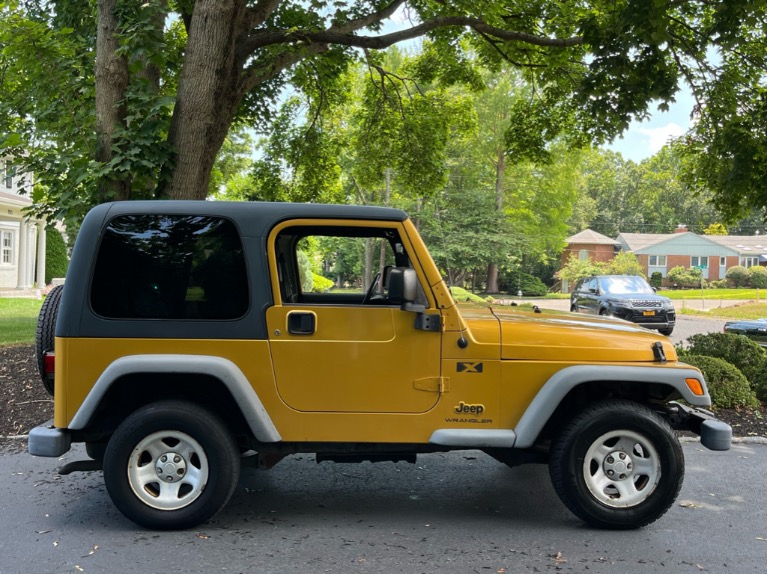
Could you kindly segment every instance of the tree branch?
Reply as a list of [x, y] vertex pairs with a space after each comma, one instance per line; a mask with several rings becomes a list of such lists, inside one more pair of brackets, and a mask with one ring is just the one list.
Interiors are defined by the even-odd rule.
[[259, 0], [254, 7], [247, 8], [246, 13], [247, 29], [249, 30], [263, 24], [274, 12], [279, 6], [282, 0]]
[[[293, 40], [302, 40], [312, 43], [334, 44], [371, 49], [384, 49], [400, 42], [420, 37], [433, 30], [450, 27], [467, 27], [482, 35], [506, 42], [519, 42], [542, 47], [566, 48], [583, 44], [583, 38], [579, 36], [560, 39], [543, 37], [527, 33], [506, 30], [492, 26], [479, 19], [459, 16], [439, 17], [405, 30], [379, 36], [359, 36], [350, 32], [381, 20], [374, 18], [372, 14], [366, 17], [337, 26], [333, 26], [323, 31], [298, 30], [294, 31], [271, 31], [253, 36], [242, 48], [249, 54], [259, 48]], [[387, 9], [374, 15], [384, 15]], [[402, 2], [398, 0], [389, 7]]]

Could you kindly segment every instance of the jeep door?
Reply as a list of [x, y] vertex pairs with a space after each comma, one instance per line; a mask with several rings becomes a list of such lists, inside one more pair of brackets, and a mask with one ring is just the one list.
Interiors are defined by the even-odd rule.
[[[388, 299], [388, 271], [394, 267], [413, 267], [412, 250], [398, 222], [333, 222], [302, 220], [280, 224], [269, 236], [268, 245], [274, 304], [265, 312], [277, 389], [282, 400], [293, 409], [309, 412], [383, 413], [423, 413], [434, 407], [439, 399], [441, 334], [439, 330], [416, 329], [416, 312], [405, 310]], [[433, 311], [436, 307], [429, 291], [420, 287], [418, 302]], [[420, 285], [427, 284], [417, 268]]]

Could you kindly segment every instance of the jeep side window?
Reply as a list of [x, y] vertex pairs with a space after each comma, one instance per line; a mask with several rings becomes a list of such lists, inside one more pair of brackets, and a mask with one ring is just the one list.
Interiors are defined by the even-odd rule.
[[275, 243], [277, 267], [283, 303], [312, 304], [372, 305], [389, 304], [387, 297], [389, 270], [395, 266], [410, 267], [410, 261], [396, 231], [389, 229], [378, 229], [362, 227], [301, 227], [284, 229], [277, 238]]
[[238, 231], [230, 220], [214, 217], [171, 215], [128, 215], [115, 217], [107, 227], [102, 238], [93, 275], [90, 297], [93, 311], [103, 317], [117, 319], [228, 320], [243, 316], [249, 307], [249, 295], [244, 254]]

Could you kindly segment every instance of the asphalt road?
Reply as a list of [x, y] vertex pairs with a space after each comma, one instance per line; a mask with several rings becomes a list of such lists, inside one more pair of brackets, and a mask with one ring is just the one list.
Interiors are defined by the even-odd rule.
[[316, 464], [311, 456], [290, 457], [270, 471], [245, 470], [233, 501], [215, 520], [194, 531], [155, 532], [139, 529], [116, 512], [105, 491], [100, 472], [56, 476], [57, 461], [6, 452], [0, 454], [0, 574], [90, 572], [131, 573], [215, 572], [300, 573], [340, 572], [455, 573], [580, 572], [584, 573], [729, 572], [764, 574], [767, 555], [767, 445], [738, 445], [726, 453], [709, 452], [696, 443], [684, 444], [688, 475], [678, 500], [665, 517], [643, 529], [625, 532], [601, 531], [586, 527], [566, 510], [552, 491], [545, 466], [528, 466], [510, 469], [479, 452], [436, 454], [421, 457], [416, 465], [385, 463], [353, 465]]

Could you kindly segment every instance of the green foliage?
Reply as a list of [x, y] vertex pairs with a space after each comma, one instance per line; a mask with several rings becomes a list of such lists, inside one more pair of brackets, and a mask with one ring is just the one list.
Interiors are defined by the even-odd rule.
[[451, 287], [450, 289], [454, 300], [457, 302], [472, 302], [482, 304], [486, 304], [486, 302], [483, 298], [472, 293], [462, 288], [458, 287]]
[[301, 285], [301, 291], [305, 293], [312, 292], [314, 285], [314, 274], [312, 271], [312, 265], [309, 257], [303, 250], [297, 250], [297, 261]]
[[523, 296], [528, 297], [541, 297], [546, 295], [548, 291], [547, 287], [539, 278], [519, 270], [515, 270], [507, 275], [504, 279], [509, 293], [516, 296], [520, 290]]
[[751, 287], [756, 288], [767, 288], [767, 268], [759, 266], [753, 266], [748, 269], [748, 282]]
[[69, 261], [68, 257], [66, 245], [62, 236], [58, 230], [52, 226], [46, 226], [46, 258], [45, 281], [46, 285], [50, 284], [53, 278], [65, 278]]
[[728, 235], [728, 232], [724, 225], [720, 223], [713, 223], [703, 230], [704, 235], [724, 236]]
[[739, 266], [734, 266], [727, 269], [725, 276], [730, 284], [735, 287], [746, 287], [748, 284], [749, 276], [748, 271], [745, 267], [738, 265]]
[[[619, 157], [589, 157], [582, 181], [564, 180], [585, 190], [578, 202], [556, 206], [559, 224], [570, 218], [573, 203], [579, 222], [591, 220], [599, 232], [644, 230], [646, 224], [666, 224], [683, 209], [704, 220], [705, 200], [693, 201], [713, 191], [718, 206], [728, 217], [767, 205], [764, 64], [767, 50], [762, 23], [767, 19], [767, 4], [750, 0], [675, 2], [606, 1], [579, 3], [502, 0], [490, 3], [423, 1], [408, 4], [413, 22], [392, 36], [385, 28], [398, 5], [362, 0], [351, 2], [268, 2], [264, 11], [237, 9], [230, 18], [197, 18], [186, 35], [192, 12], [206, 8], [193, 2], [117, 3], [117, 56], [126, 58], [130, 77], [120, 105], [125, 114], [115, 127], [109, 161], [94, 162], [97, 137], [94, 86], [104, 87], [114, 75], [95, 76], [97, 15], [97, 3], [87, 0], [48, 3], [1, 0], [0, 33], [0, 149], [22, 159], [21, 169], [36, 174], [39, 213], [76, 224], [90, 205], [112, 197], [99, 191], [114, 183], [122, 198], [161, 197], [183, 158], [197, 151], [174, 149], [185, 111], [211, 112], [197, 166], [205, 166], [195, 198], [209, 191], [207, 179], [226, 132], [241, 122], [284, 141], [267, 145], [256, 169], [252, 197], [380, 203], [385, 168], [400, 174], [399, 191], [415, 202], [434, 197], [448, 179], [449, 143], [474, 122], [472, 108], [448, 93], [462, 83], [474, 94], [485, 84], [480, 67], [496, 73], [512, 64], [517, 70], [515, 97], [508, 104], [497, 137], [510, 164], [532, 161], [542, 165], [554, 159], [553, 144], [567, 148], [613, 140], [635, 120], [645, 120], [654, 105], [665, 111], [685, 81], [699, 103], [691, 132], [679, 145], [678, 167], [687, 179], [680, 185], [666, 159], [643, 170]], [[287, 90], [301, 100], [299, 130], [276, 131]], [[396, 40], [410, 40], [424, 34], [429, 29], [423, 57], [381, 55]], [[198, 67], [194, 61], [212, 37], [229, 37], [228, 48]], [[364, 58], [367, 80], [348, 83], [347, 69]], [[520, 198], [529, 201], [531, 186], [546, 204], [551, 195], [534, 187], [535, 173], [529, 173]], [[642, 196], [658, 182], [681, 201], [659, 202], [660, 194]], [[523, 202], [518, 210], [524, 222], [533, 227], [532, 204]], [[353, 93], [364, 94], [362, 107], [344, 102]], [[355, 144], [347, 147], [338, 140], [348, 130]]]
[[692, 268], [686, 268], [681, 266], [677, 266], [668, 271], [667, 276], [668, 284], [671, 286], [681, 288], [687, 288], [700, 287], [702, 280], [702, 273], [700, 269]]
[[759, 403], [746, 378], [737, 367], [722, 359], [714, 357], [695, 354], [684, 354], [684, 361], [700, 369], [706, 381], [713, 405], [716, 407], [729, 409], [747, 407], [758, 407]]
[[577, 281], [582, 278], [598, 275], [606, 275], [606, 263], [594, 261], [590, 258], [581, 260], [576, 254], [572, 253], [564, 266], [554, 275], [558, 279], [567, 281], [573, 284]]
[[643, 267], [639, 262], [637, 258], [633, 253], [625, 252], [620, 252], [610, 261], [606, 264], [606, 274], [613, 275], [628, 275], [644, 277]]
[[313, 280], [312, 291], [320, 293], [329, 291], [334, 285], [333, 281], [321, 275], [313, 273]]
[[652, 287], [656, 289], [660, 289], [662, 285], [663, 281], [663, 277], [661, 272], [655, 270], [651, 275], [649, 282]]
[[688, 350], [690, 354], [710, 356], [725, 360], [738, 368], [746, 378], [752, 389], [761, 401], [767, 401], [767, 352], [755, 342], [744, 336], [727, 333], [696, 334], [688, 338]]

